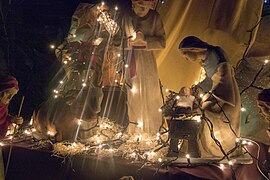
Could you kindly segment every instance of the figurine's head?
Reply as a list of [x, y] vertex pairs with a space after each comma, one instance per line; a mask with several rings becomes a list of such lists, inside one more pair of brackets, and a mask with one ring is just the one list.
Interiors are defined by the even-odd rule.
[[179, 92], [180, 95], [183, 96], [190, 96], [191, 94], [191, 89], [187, 87], [182, 87]]
[[18, 85], [18, 81], [12, 76], [8, 76], [4, 77], [1, 77], [0, 84], [0, 103], [3, 104], [8, 104], [11, 100], [16, 93], [17, 95], [18, 89], [19, 91]]
[[179, 45], [179, 49], [184, 57], [188, 60], [195, 61], [199, 59], [203, 59], [209, 46], [209, 44], [205, 42], [194, 36], [188, 36], [181, 41]]
[[259, 108], [261, 113], [267, 118], [270, 118], [270, 89], [265, 89], [259, 93], [257, 99], [257, 104]]
[[153, 9], [154, 3], [155, 5], [155, 0], [132, 0], [132, 8], [135, 14], [140, 17], [143, 17], [148, 14], [149, 11], [152, 7]]

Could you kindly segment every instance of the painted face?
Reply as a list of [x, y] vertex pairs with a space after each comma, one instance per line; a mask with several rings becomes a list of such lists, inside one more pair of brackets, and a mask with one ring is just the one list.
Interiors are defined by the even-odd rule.
[[154, 0], [132, 0], [132, 6], [134, 13], [140, 17], [144, 17], [149, 11], [151, 7], [152, 9], [154, 2]]
[[7, 89], [7, 90], [0, 93], [0, 103], [3, 104], [9, 104], [14, 95], [17, 94], [18, 90], [19, 89], [13, 88], [9, 88], [11, 89]]
[[185, 58], [186, 59], [190, 61], [196, 61], [198, 58], [198, 53], [194, 51], [186, 49], [182, 49], [180, 50], [182, 54]]
[[187, 60], [194, 61], [200, 60], [201, 61], [205, 59], [206, 57], [206, 53], [207, 49], [205, 48], [181, 48], [180, 51], [181, 53]]
[[190, 96], [191, 94], [190, 88], [186, 87], [182, 87], [184, 88], [181, 88], [180, 93], [180, 95], [185, 96]]

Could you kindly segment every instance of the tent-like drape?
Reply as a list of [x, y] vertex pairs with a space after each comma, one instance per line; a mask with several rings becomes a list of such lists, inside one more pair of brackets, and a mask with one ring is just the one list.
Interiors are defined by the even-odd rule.
[[194, 35], [211, 44], [220, 46], [225, 50], [229, 57], [232, 65], [236, 65], [237, 63], [242, 57], [249, 43], [253, 43], [257, 30], [257, 25], [260, 19], [263, 5], [263, 1], [259, 0], [202, 0], [168, 0], [163, 4], [161, 4], [158, 8], [164, 23], [167, 39], [167, 45], [165, 49], [156, 54], [160, 78], [164, 86], [164, 87], [175, 90], [179, 90], [183, 86], [191, 86], [198, 78], [200, 71], [199, 65], [187, 61], [182, 58], [178, 50], [179, 42], [185, 37], [189, 35]]

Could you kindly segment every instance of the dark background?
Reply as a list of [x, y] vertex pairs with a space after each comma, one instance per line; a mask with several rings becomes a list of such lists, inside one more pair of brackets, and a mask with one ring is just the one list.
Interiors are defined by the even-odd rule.
[[[1, 36], [0, 47], [6, 56], [4, 60], [8, 66], [9, 73], [16, 77], [19, 82], [20, 91], [18, 93], [13, 99], [10, 105], [9, 113], [17, 116], [22, 97], [24, 96], [25, 98], [21, 114], [24, 118], [26, 123], [28, 123], [32, 115], [34, 108], [50, 97], [52, 91], [62, 77], [63, 73], [60, 62], [55, 58], [54, 50], [50, 48], [50, 44], [55, 44], [56, 46], [62, 43], [68, 32], [72, 15], [79, 3], [98, 3], [102, 1], [92, 0], [85, 1], [79, 0], [0, 0], [0, 18], [0, 32]], [[131, 2], [128, 0], [107, 0], [106, 2], [110, 7], [119, 6], [121, 12], [121, 10], [131, 9]], [[263, 16], [270, 14], [269, 5], [269, 0], [265, 0], [265, 8], [264, 6]], [[0, 59], [0, 66], [3, 66], [3, 60]]]

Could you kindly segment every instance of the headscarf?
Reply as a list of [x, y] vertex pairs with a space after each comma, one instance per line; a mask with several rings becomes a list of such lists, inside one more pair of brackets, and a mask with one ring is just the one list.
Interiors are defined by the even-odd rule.
[[7, 76], [5, 77], [0, 77], [1, 78], [0, 81], [0, 93], [7, 90], [7, 89], [14, 88], [19, 89], [18, 84], [18, 82], [15, 77], [11, 76]]
[[132, 0], [132, 4], [147, 8], [152, 9], [156, 8], [155, 7], [156, 0]]
[[208, 48], [210, 45], [207, 43], [194, 36], [189, 36], [185, 38], [184, 38], [179, 45], [179, 49], [184, 48]]

